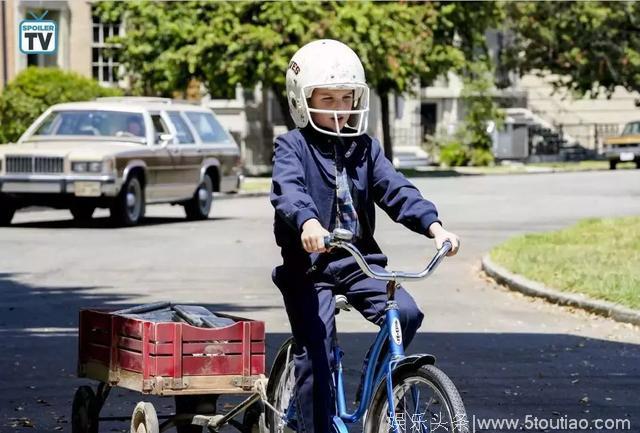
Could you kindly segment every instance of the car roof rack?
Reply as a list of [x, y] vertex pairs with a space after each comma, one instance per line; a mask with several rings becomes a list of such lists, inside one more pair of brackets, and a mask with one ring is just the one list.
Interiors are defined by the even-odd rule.
[[111, 97], [99, 97], [95, 99], [96, 101], [115, 102], [132, 102], [163, 103], [170, 104], [174, 101], [171, 98], [161, 97], [133, 96], [115, 96]]

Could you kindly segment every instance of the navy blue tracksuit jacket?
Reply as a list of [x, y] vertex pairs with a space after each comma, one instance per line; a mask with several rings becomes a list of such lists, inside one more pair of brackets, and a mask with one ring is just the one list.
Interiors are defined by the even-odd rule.
[[[333, 338], [335, 331], [334, 311], [335, 305], [334, 292], [345, 293], [350, 304], [368, 320], [379, 325], [385, 319], [386, 283], [366, 277], [360, 270], [352, 257], [342, 250], [319, 254], [304, 251], [301, 241], [302, 224], [313, 217], [330, 232], [334, 229], [337, 209], [334, 148], [343, 150], [343, 161], [350, 183], [350, 191], [362, 232], [355, 243], [373, 269], [383, 269], [388, 261], [373, 238], [375, 227], [375, 203], [395, 221], [427, 237], [429, 225], [439, 220], [436, 209], [402, 174], [398, 173], [385, 156], [378, 141], [365, 134], [354, 138], [331, 137], [309, 127], [291, 131], [276, 138], [271, 197], [275, 212], [274, 230], [276, 242], [281, 248], [283, 264], [274, 269], [271, 277], [282, 293], [295, 342], [294, 358], [296, 382], [296, 407], [298, 432], [327, 433], [336, 408], [334, 402], [335, 392], [331, 376]], [[423, 314], [407, 291], [399, 286], [395, 299], [398, 305], [406, 348], [422, 322]]]
[[[271, 201], [276, 211], [274, 229], [277, 244], [282, 248], [285, 259], [291, 254], [306, 254], [302, 248], [300, 237], [302, 224], [310, 218], [315, 218], [330, 232], [334, 229], [336, 217], [336, 191], [334, 145], [340, 138], [319, 133], [314, 128], [294, 129], [276, 138], [275, 147]], [[393, 220], [416, 232], [427, 236], [428, 227], [434, 222], [439, 221], [435, 205], [421, 196], [417, 188], [398, 172], [384, 155], [379, 141], [365, 134], [358, 137], [342, 139], [345, 152], [344, 163], [351, 185], [351, 195], [363, 230], [360, 244], [365, 252], [381, 252], [373, 238], [375, 227], [375, 204], [379, 205]], [[311, 256], [310, 260], [315, 261], [318, 256]]]

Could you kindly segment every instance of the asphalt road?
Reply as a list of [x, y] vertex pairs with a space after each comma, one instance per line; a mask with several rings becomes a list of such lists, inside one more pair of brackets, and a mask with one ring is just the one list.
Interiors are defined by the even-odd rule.
[[[461, 391], [470, 416], [480, 419], [499, 418], [518, 420], [522, 426], [526, 419], [627, 419], [632, 430], [612, 429], [603, 431], [640, 431], [640, 334], [639, 328], [518, 295], [493, 285], [479, 274], [479, 260], [491, 247], [516, 234], [563, 228], [582, 218], [640, 215], [640, 170], [500, 176], [469, 176], [413, 179], [426, 196], [437, 204], [446, 228], [462, 236], [461, 254], [446, 261], [431, 279], [408, 286], [427, 316], [411, 351], [435, 353], [440, 367], [452, 378]], [[77, 385], [89, 383], [75, 377], [78, 308], [93, 306], [116, 307], [163, 300], [204, 305], [215, 311], [227, 312], [266, 321], [268, 336], [268, 363], [289, 329], [280, 294], [270, 281], [270, 269], [281, 261], [271, 233], [273, 211], [266, 197], [216, 201], [209, 221], [185, 222], [181, 207], [149, 206], [147, 223], [137, 228], [111, 229], [102, 210], [90, 225], [77, 226], [66, 211], [25, 212], [16, 215], [13, 227], [0, 229], [0, 334], [3, 349], [0, 353], [0, 432], [31, 431], [30, 422], [39, 431], [70, 431], [70, 403]], [[409, 270], [420, 268], [435, 250], [432, 241], [413, 233], [381, 214], [378, 219], [377, 238], [390, 259], [390, 268]], [[355, 312], [339, 315], [338, 324], [342, 346], [349, 348], [345, 362], [350, 388], [357, 382], [362, 356], [377, 330]], [[110, 397], [102, 415], [129, 415], [140, 395], [116, 389]], [[126, 423], [104, 423], [101, 431], [129, 431]], [[160, 412], [172, 412], [171, 399], [153, 399]]]

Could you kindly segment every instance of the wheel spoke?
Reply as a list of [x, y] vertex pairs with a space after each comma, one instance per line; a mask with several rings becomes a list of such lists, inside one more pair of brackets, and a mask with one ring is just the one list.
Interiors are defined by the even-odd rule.
[[420, 402], [420, 393], [419, 389], [416, 388], [418, 387], [411, 387], [412, 398], [413, 406], [416, 410], [420, 407], [419, 400]]
[[[389, 425], [394, 419], [398, 422], [399, 431], [415, 433], [420, 432], [429, 432], [431, 428], [438, 426], [448, 429], [449, 432], [453, 432], [455, 427], [450, 408], [448, 404], [440, 404], [446, 401], [440, 391], [428, 381], [420, 377], [412, 377], [395, 386], [393, 391], [395, 412], [394, 417], [390, 419], [388, 415], [388, 400], [384, 402], [383, 409], [379, 415], [379, 433], [387, 433], [392, 430], [393, 425]], [[420, 407], [424, 404], [424, 408]]]

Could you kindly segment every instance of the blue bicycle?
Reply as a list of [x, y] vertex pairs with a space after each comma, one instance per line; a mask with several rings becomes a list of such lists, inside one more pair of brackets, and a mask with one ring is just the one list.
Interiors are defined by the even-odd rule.
[[[346, 425], [363, 421], [363, 433], [421, 433], [441, 431], [451, 433], [469, 433], [469, 424], [463, 402], [454, 384], [435, 364], [435, 357], [430, 354], [405, 355], [398, 309], [394, 296], [399, 282], [424, 279], [432, 273], [451, 249], [451, 244], [446, 242], [421, 273], [412, 273], [385, 271], [377, 272], [372, 270], [356, 247], [350, 243], [353, 234], [345, 230], [337, 229], [326, 241], [327, 246], [344, 249], [352, 255], [364, 273], [371, 278], [387, 281], [386, 317], [364, 363], [359, 404], [354, 414], [347, 411], [341, 359], [344, 353], [334, 335], [334, 360], [333, 374], [336, 391], [336, 415], [333, 420], [333, 433], [349, 433]], [[293, 360], [294, 342], [292, 337], [282, 345], [277, 354], [270, 375], [266, 392], [270, 408], [266, 409], [266, 426], [270, 433], [283, 433], [296, 430], [295, 406], [292, 402], [295, 390], [294, 365]], [[349, 308], [346, 297], [338, 295], [336, 299], [336, 313]], [[388, 348], [386, 355], [382, 355], [385, 344]]]

